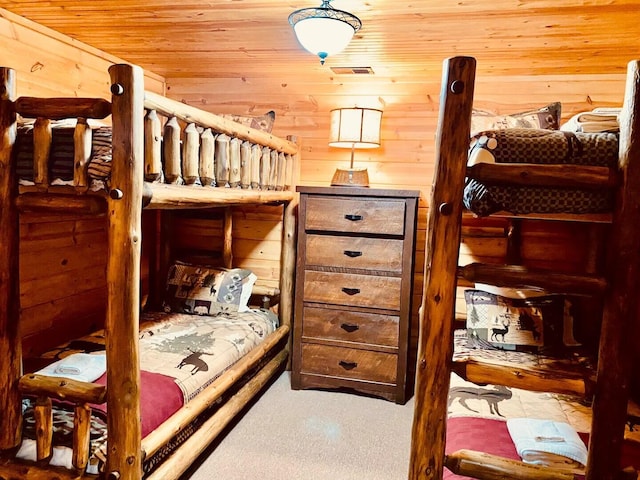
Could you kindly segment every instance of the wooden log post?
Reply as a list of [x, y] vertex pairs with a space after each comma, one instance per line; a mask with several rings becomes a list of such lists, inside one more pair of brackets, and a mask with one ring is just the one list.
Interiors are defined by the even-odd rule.
[[88, 168], [92, 153], [92, 133], [91, 129], [87, 123], [87, 120], [81, 117], [77, 119], [77, 123], [74, 132], [74, 186], [77, 191], [81, 192], [86, 191], [89, 185]]
[[157, 182], [162, 181], [163, 177], [161, 151], [162, 147], [161, 126], [160, 120], [155, 110], [149, 110], [146, 115], [144, 120], [145, 136], [144, 146], [145, 164], [145, 180], [149, 182]]
[[252, 189], [260, 189], [260, 171], [261, 159], [262, 155], [261, 148], [258, 144], [253, 144], [251, 148], [251, 166], [250, 183]]
[[287, 165], [287, 157], [283, 152], [279, 152], [278, 157], [277, 176], [276, 181], [276, 185], [275, 189], [279, 191], [284, 190], [285, 178], [286, 171]]
[[164, 172], [165, 182], [171, 184], [182, 184], [182, 178], [180, 152], [180, 127], [176, 117], [172, 117], [165, 123], [163, 139], [164, 151]]
[[640, 331], [637, 292], [637, 286], [640, 275], [640, 251], [638, 247], [640, 208], [640, 60], [628, 63], [625, 96], [620, 118], [620, 134], [618, 167], [623, 181], [618, 191], [609, 242], [606, 272], [609, 283], [604, 303], [597, 376], [593, 405], [593, 411], [586, 480], [614, 480], [619, 469], [626, 416], [632, 360], [631, 352], [635, 351], [636, 337]]
[[202, 133], [200, 139], [199, 175], [203, 186], [215, 186], [216, 181], [215, 178], [215, 165], [214, 161], [215, 155], [215, 138], [210, 128], [206, 128]]
[[18, 212], [15, 202], [18, 192], [18, 184], [16, 176], [16, 165], [12, 160], [12, 150], [15, 144], [17, 131], [17, 117], [13, 102], [16, 95], [16, 84], [15, 71], [8, 68], [0, 68], [0, 101], [3, 105], [0, 109], [0, 306], [0, 390], [0, 450], [10, 449], [19, 445], [21, 438], [22, 415], [21, 404], [21, 397], [18, 387], [18, 381], [21, 374], [21, 360], [22, 352], [19, 325], [20, 312], [19, 279], [19, 225]]
[[268, 185], [268, 190], [275, 190], [276, 188], [278, 168], [279, 158], [278, 152], [274, 150], [271, 150], [270, 155], [270, 167]]
[[140, 396], [139, 330], [140, 294], [141, 224], [144, 165], [143, 138], [144, 94], [144, 81], [142, 68], [130, 65], [114, 65], [109, 68], [112, 85], [113, 133], [112, 189], [108, 200], [109, 236], [109, 254], [107, 268], [108, 305], [106, 323], [107, 389], [107, 402], [108, 408], [107, 423], [109, 435], [106, 475], [121, 480], [139, 480], [142, 475]]
[[47, 462], [51, 457], [53, 450], [52, 444], [53, 430], [53, 417], [52, 402], [49, 397], [38, 397], [35, 402], [34, 409], [36, 444], [36, 460], [39, 462]]
[[251, 185], [251, 143], [245, 140], [241, 145], [240, 155], [241, 159], [241, 163], [240, 167], [241, 169], [240, 187], [244, 189], [248, 189]]
[[223, 264], [225, 268], [232, 268], [233, 264], [233, 209], [230, 207], [226, 207], [224, 211], [223, 238]]
[[451, 356], [453, 352], [453, 330], [456, 295], [456, 274], [461, 230], [462, 200], [468, 149], [475, 74], [475, 59], [470, 57], [455, 57], [444, 61], [440, 105], [439, 122], [437, 128], [435, 170], [431, 199], [429, 206], [423, 302], [420, 311], [420, 328], [416, 375], [415, 401], [410, 458], [409, 480], [441, 480], [443, 473]]
[[200, 136], [196, 128], [195, 124], [191, 123], [187, 125], [184, 131], [184, 137], [182, 161], [182, 173], [185, 184], [190, 185], [195, 185], [199, 183], [199, 158]]
[[299, 137], [294, 135], [288, 135], [286, 139], [296, 145], [297, 149], [296, 153], [287, 153], [288, 158], [285, 176], [285, 190], [294, 190], [298, 180], [301, 148]]
[[240, 149], [242, 141], [235, 137], [230, 140], [229, 148], [230, 160], [229, 185], [232, 188], [239, 188], [241, 181], [241, 149]]
[[271, 164], [270, 153], [271, 149], [268, 147], [263, 147], [260, 161], [260, 165], [259, 188], [262, 190], [267, 190], [269, 181]]
[[[293, 200], [284, 204], [283, 211], [283, 228], [281, 241], [280, 278], [279, 286], [280, 290], [279, 315], [280, 321], [282, 325], [286, 325], [291, 328], [293, 324], [294, 296], [294, 286], [296, 259], [296, 224], [298, 201], [296, 196]], [[292, 336], [289, 336], [287, 348], [291, 351]]]
[[286, 166], [285, 171], [284, 190], [290, 190], [292, 187], [292, 182], [295, 156], [286, 153]]
[[79, 404], [74, 407], [74, 423], [72, 464], [79, 473], [84, 472], [87, 466], [89, 458], [90, 446], [91, 407], [86, 404]]
[[49, 160], [52, 141], [52, 136], [51, 123], [49, 119], [40, 117], [35, 120], [33, 131], [34, 163], [34, 183], [39, 187], [46, 189], [49, 185]]
[[229, 185], [230, 163], [229, 143], [230, 139], [228, 135], [224, 134], [219, 134], [216, 138], [215, 157], [216, 179], [216, 187], [226, 187]]

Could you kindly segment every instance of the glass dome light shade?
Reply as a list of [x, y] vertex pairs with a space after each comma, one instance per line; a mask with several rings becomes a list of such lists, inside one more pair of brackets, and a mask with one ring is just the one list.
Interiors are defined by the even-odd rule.
[[319, 56], [323, 60], [328, 56], [334, 55], [345, 49], [353, 37], [355, 30], [351, 25], [340, 20], [326, 17], [311, 17], [298, 21], [294, 26], [294, 30], [299, 41], [303, 48], [312, 53]]
[[335, 9], [329, 5], [331, 0], [323, 0], [320, 7], [299, 9], [291, 13], [288, 18], [289, 23], [293, 26], [298, 42], [308, 51], [319, 56], [323, 65], [326, 57], [340, 52], [348, 45], [354, 35], [362, 26], [360, 19], [351, 13]]

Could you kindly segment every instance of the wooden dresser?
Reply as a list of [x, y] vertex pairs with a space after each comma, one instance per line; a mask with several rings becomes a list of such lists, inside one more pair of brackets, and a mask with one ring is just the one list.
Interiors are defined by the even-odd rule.
[[407, 363], [409, 347], [417, 206], [420, 191], [338, 187], [297, 187], [300, 194], [298, 245], [296, 273], [294, 333], [292, 364], [292, 389], [313, 388], [346, 389], [381, 397], [403, 404], [411, 393], [413, 380], [407, 377]]

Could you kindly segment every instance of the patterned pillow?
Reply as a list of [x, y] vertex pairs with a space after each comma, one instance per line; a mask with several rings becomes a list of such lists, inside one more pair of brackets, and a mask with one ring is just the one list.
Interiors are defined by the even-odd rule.
[[467, 335], [479, 343], [505, 350], [528, 351], [549, 351], [562, 346], [576, 346], [577, 343], [573, 337], [573, 319], [569, 313], [570, 304], [563, 296], [550, 295], [527, 298], [510, 298], [479, 290], [468, 289], [464, 292], [467, 309], [467, 317], [466, 321]]
[[555, 102], [546, 106], [536, 109], [528, 111], [506, 115], [499, 115], [489, 111], [479, 110], [474, 109], [472, 113], [471, 130], [472, 135], [484, 130], [491, 130], [511, 128], [533, 128], [554, 130], [558, 130], [560, 125], [561, 109], [561, 102]]
[[249, 310], [248, 303], [253, 286], [257, 278], [250, 270], [237, 268], [229, 269], [188, 264], [177, 262], [169, 268], [164, 303], [164, 310], [168, 312], [176, 312], [203, 315], [210, 315], [228, 312], [243, 312]]
[[275, 111], [271, 111], [259, 116], [247, 116], [231, 114], [222, 114], [221, 116], [227, 119], [255, 129], [263, 131], [267, 133], [271, 133], [275, 120]]

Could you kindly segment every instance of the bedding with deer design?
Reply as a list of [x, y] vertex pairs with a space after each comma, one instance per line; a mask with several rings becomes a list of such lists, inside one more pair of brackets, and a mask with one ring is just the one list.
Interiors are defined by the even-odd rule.
[[[614, 133], [582, 133], [540, 129], [520, 128], [483, 131], [473, 135], [470, 144], [468, 166], [481, 163], [570, 164], [596, 166], [612, 166], [616, 164], [618, 156], [618, 135]], [[505, 211], [514, 214], [545, 213], [605, 213], [611, 211], [614, 199], [608, 190], [551, 187], [519, 186], [496, 184], [486, 184], [474, 179], [468, 178], [465, 185], [463, 200], [465, 207], [479, 216], [486, 216], [499, 211]]]
[[[272, 311], [264, 309], [251, 309], [243, 312], [222, 312], [212, 316], [180, 313], [151, 312], [142, 314], [139, 338], [141, 377], [141, 405], [142, 437], [146, 436], [218, 377], [238, 360], [258, 345], [278, 327], [278, 318]], [[100, 355], [104, 353], [104, 331], [99, 331], [90, 335], [71, 341], [28, 362], [33, 371], [48, 373], [52, 370], [45, 365], [75, 358], [79, 354]], [[92, 405], [93, 416], [91, 441], [92, 463], [98, 465], [106, 459], [106, 405]], [[54, 410], [54, 430], [55, 443], [60, 446], [71, 445], [73, 428], [73, 415], [62, 402]], [[23, 406], [27, 436], [34, 439], [32, 399], [25, 399]], [[70, 448], [67, 455], [59, 453], [63, 466], [70, 466]], [[65, 373], [58, 375], [74, 378], [74, 371], [67, 361]], [[22, 454], [28, 458], [33, 447], [25, 441]], [[106, 385], [106, 371], [97, 376], [96, 383]], [[84, 367], [81, 362], [73, 366], [80, 373]]]
[[[579, 397], [551, 393], [531, 391], [497, 385], [478, 385], [464, 380], [456, 374], [452, 372], [449, 392], [446, 451], [450, 453], [462, 449], [471, 449], [513, 459], [520, 459], [507, 427], [507, 419], [537, 419], [565, 423], [571, 426], [588, 445], [588, 436], [591, 424], [591, 407]], [[640, 418], [637, 413], [630, 410], [625, 428], [625, 441], [623, 447], [623, 464], [640, 466]], [[445, 469], [443, 478], [450, 480], [463, 480], [470, 477], [456, 475]]]

